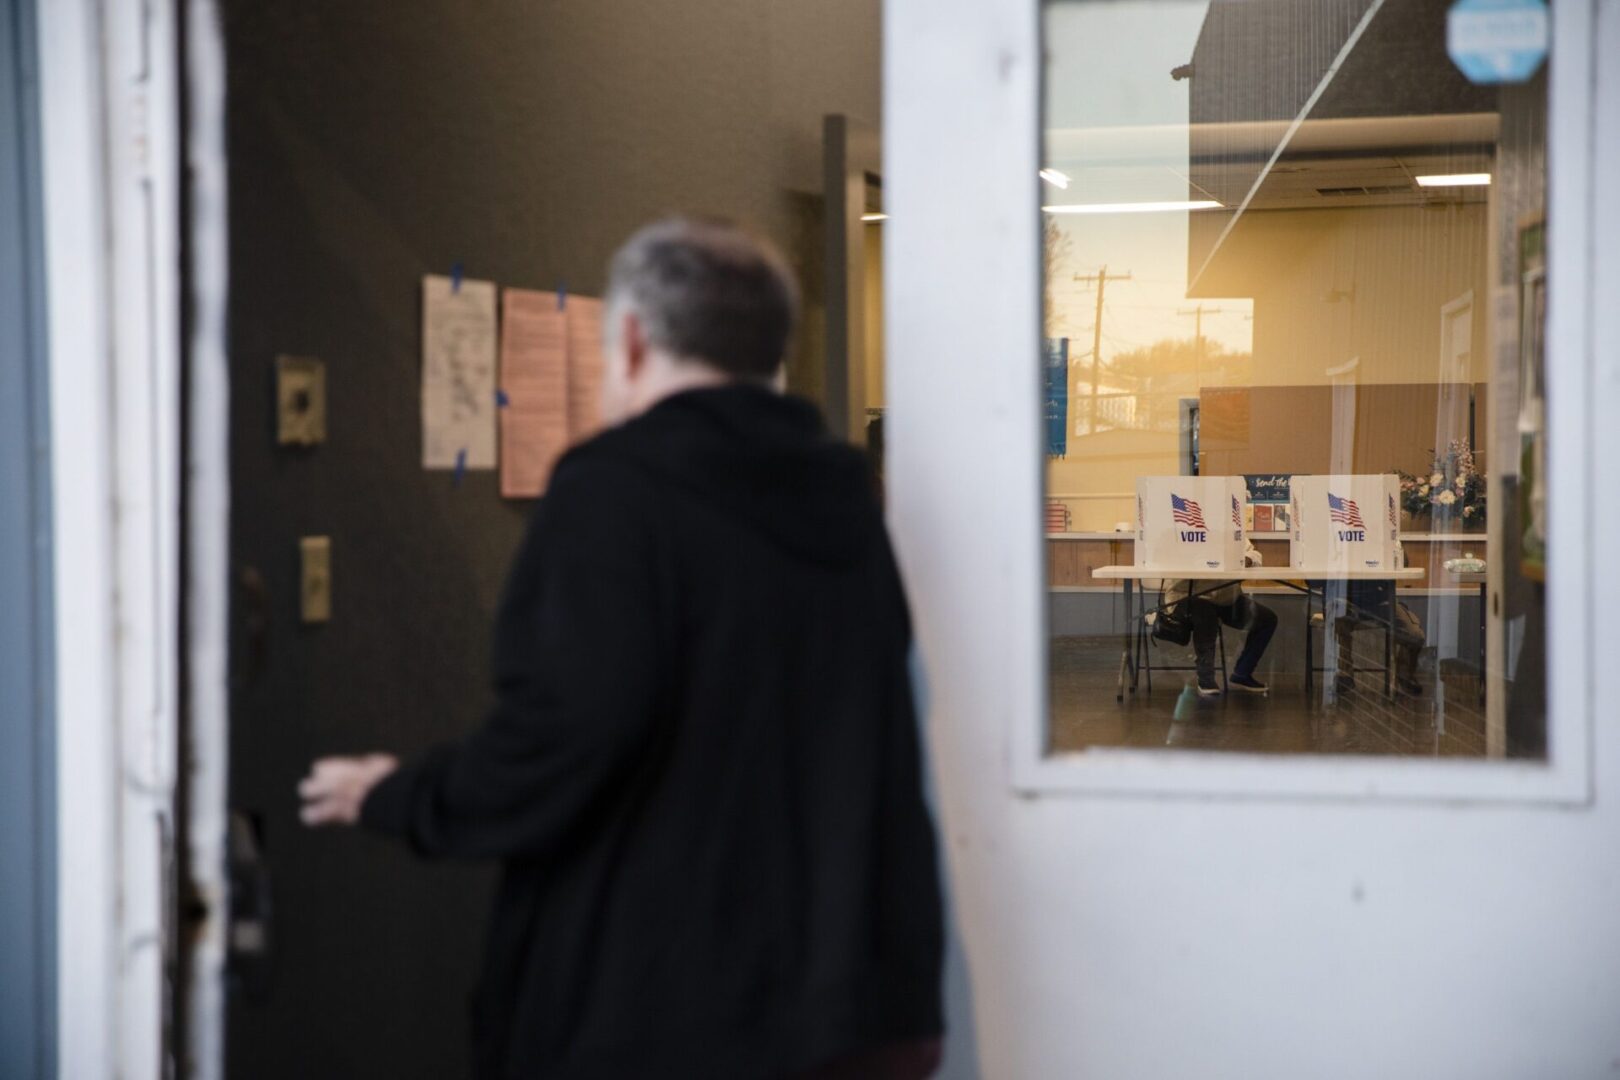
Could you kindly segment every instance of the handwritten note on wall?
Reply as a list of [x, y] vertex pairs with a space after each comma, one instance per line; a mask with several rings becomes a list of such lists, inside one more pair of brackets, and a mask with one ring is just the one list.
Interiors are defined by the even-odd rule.
[[428, 469], [493, 469], [496, 464], [496, 289], [491, 281], [460, 280], [459, 286], [448, 277], [429, 275], [423, 278], [422, 398], [423, 466]]
[[501, 495], [508, 498], [532, 498], [543, 494], [556, 461], [569, 444], [568, 322], [555, 293], [515, 288], [502, 289], [501, 384], [504, 404], [500, 412]]
[[423, 278], [422, 415], [424, 468], [457, 470], [500, 468], [501, 495], [510, 498], [534, 498], [544, 493], [557, 460], [570, 447], [593, 436], [604, 427], [600, 399], [604, 368], [602, 299], [510, 287], [500, 290], [501, 318], [497, 325], [495, 283], [430, 275]]

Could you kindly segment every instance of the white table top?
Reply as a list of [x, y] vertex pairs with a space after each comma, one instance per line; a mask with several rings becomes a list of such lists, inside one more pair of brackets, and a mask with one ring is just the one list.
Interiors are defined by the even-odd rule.
[[1093, 570], [1092, 577], [1099, 580], [1152, 579], [1179, 580], [1258, 581], [1271, 580], [1339, 580], [1344, 581], [1367, 580], [1389, 581], [1394, 580], [1418, 580], [1428, 575], [1424, 568], [1407, 568], [1396, 570], [1349, 569], [1340, 567], [1298, 568], [1287, 566], [1272, 567], [1262, 566], [1239, 569], [1214, 570], [1203, 568], [1164, 568], [1125, 566], [1106, 566]]
[[[1465, 546], [1474, 545], [1485, 547], [1489, 536], [1483, 533], [1448, 533], [1402, 532], [1398, 536], [1399, 541], [1415, 543], [1453, 543]], [[1070, 541], [1099, 540], [1133, 542], [1136, 534], [1132, 531], [1065, 531], [1045, 533], [1045, 539], [1055, 541]], [[1245, 531], [1245, 539], [1275, 543], [1291, 543], [1291, 532], [1259, 532]]]

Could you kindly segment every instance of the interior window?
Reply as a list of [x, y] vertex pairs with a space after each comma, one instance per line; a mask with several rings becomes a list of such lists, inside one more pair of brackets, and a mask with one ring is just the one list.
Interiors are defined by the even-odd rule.
[[1118, 746], [1252, 752], [1544, 758], [1546, 485], [1542, 475], [1546, 185], [1546, 8], [1537, 0], [1500, 4], [1367, 0], [1047, 0], [1042, 204], [1044, 235], [1044, 435], [1049, 602], [1050, 752]]

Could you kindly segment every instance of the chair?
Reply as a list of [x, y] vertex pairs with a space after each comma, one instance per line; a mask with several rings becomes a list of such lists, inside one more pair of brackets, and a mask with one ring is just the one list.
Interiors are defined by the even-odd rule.
[[[1160, 580], [1155, 604], [1152, 610], [1143, 611], [1137, 628], [1138, 664], [1146, 676], [1147, 691], [1152, 691], [1152, 672], [1156, 668], [1161, 671], [1197, 671], [1196, 664], [1153, 664], [1152, 651], [1157, 648], [1156, 639], [1152, 632], [1159, 615], [1168, 610], [1164, 600], [1163, 580]], [[1225, 627], [1217, 622], [1217, 632], [1220, 680], [1223, 693], [1229, 692], [1227, 659], [1225, 647]], [[1145, 608], [1146, 579], [1144, 579], [1142, 592]]]
[[[1353, 603], [1345, 595], [1332, 595], [1324, 588], [1320, 610], [1315, 610], [1314, 593], [1306, 592], [1306, 690], [1308, 697], [1313, 691], [1313, 677], [1318, 674], [1324, 675], [1324, 690], [1328, 689], [1329, 676], [1353, 675], [1359, 671], [1383, 676], [1385, 696], [1393, 693], [1393, 610], [1395, 598], [1392, 588], [1383, 614]], [[1346, 615], [1356, 620], [1358, 626], [1372, 625], [1383, 628], [1384, 660], [1383, 665], [1358, 665], [1355, 661], [1353, 639], [1350, 648], [1351, 666], [1349, 671], [1339, 671], [1336, 642], [1333, 656], [1329, 656], [1329, 611], [1331, 607], [1333, 620]], [[1314, 661], [1313, 635], [1321, 636], [1321, 664]], [[1353, 627], [1348, 633], [1356, 633]], [[1334, 636], [1339, 632], [1335, 627]]]

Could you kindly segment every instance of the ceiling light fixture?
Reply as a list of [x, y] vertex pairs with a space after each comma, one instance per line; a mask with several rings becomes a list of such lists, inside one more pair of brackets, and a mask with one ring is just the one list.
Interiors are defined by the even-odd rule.
[[1060, 189], [1067, 189], [1071, 179], [1064, 173], [1059, 170], [1048, 167], [1039, 170], [1038, 174], [1040, 178], [1049, 184]]
[[1042, 211], [1052, 214], [1113, 214], [1163, 212], [1205, 210], [1221, 208], [1222, 204], [1213, 200], [1184, 200], [1178, 201], [1078, 204], [1063, 204], [1043, 206]]
[[881, 212], [868, 212], [861, 215], [862, 222], [872, 223], [881, 222], [887, 220], [889, 215]]
[[1491, 183], [1491, 176], [1487, 173], [1470, 173], [1468, 174], [1450, 174], [1420, 175], [1415, 177], [1416, 183], [1422, 187], [1442, 187], [1487, 186]]

